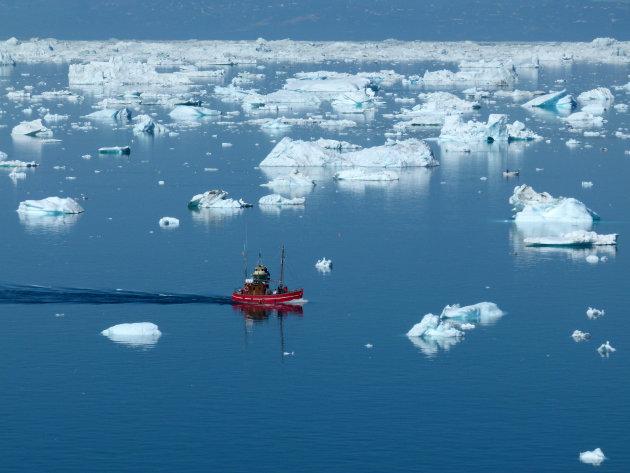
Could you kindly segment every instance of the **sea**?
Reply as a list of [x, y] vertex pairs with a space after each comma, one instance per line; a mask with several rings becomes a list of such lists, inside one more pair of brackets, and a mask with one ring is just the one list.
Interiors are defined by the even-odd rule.
[[[10, 100], [5, 93], [28, 86], [32, 94], [69, 88], [67, 64], [21, 64], [0, 69], [0, 148], [9, 158], [40, 163], [17, 180], [0, 168], [0, 361], [1, 471], [118, 472], [194, 471], [409, 472], [590, 471], [593, 466], [579, 462], [579, 453], [601, 448], [606, 457], [597, 472], [629, 471], [630, 340], [627, 335], [630, 214], [630, 141], [614, 135], [630, 133], [629, 111], [611, 108], [604, 113], [605, 124], [589, 135], [570, 129], [557, 113], [532, 113], [512, 98], [491, 93], [468, 119], [487, 120], [489, 113], [505, 113], [544, 138], [526, 143], [493, 143], [469, 153], [448, 150], [438, 141], [439, 127], [419, 127], [403, 137], [426, 138], [441, 166], [401, 170], [398, 182], [345, 183], [317, 170], [316, 186], [303, 192], [305, 206], [269, 210], [257, 205], [271, 176], [257, 166], [281, 139], [336, 139], [367, 147], [382, 145], [394, 128], [390, 114], [420, 102], [417, 94], [434, 90], [394, 83], [376, 91], [381, 104], [373, 114], [338, 115], [326, 101], [316, 113], [331, 119], [353, 119], [355, 128], [296, 127], [275, 133], [264, 132], [237, 103], [224, 102], [211, 91], [244, 71], [264, 75], [253, 87], [272, 93], [297, 72], [326, 70], [352, 73], [392, 69], [407, 76], [457, 66], [450, 63], [329, 62], [317, 64], [267, 63], [228, 67], [224, 79], [198, 81], [205, 105], [223, 114], [184, 125], [168, 117], [169, 108], [155, 103], [132, 107], [132, 114], [149, 113], [174, 133], [154, 136], [134, 136], [131, 122], [86, 120], [101, 97], [87, 89], [69, 89], [85, 100]], [[588, 249], [526, 247], [508, 201], [516, 186], [525, 184], [555, 196], [575, 197], [602, 217], [592, 228], [600, 234], [619, 233], [619, 247]], [[532, 91], [567, 90], [574, 95], [598, 87], [610, 88], [617, 104], [629, 102], [628, 65], [565, 64], [522, 73], [513, 88]], [[233, 306], [230, 295], [260, 258], [277, 278], [285, 246], [284, 280], [289, 287], [303, 287], [306, 304], [290, 311]], [[405, 334], [428, 313], [439, 315], [446, 305], [493, 302], [506, 314], [491, 324], [480, 324], [449, 344], [412, 339]], [[21, 201], [52, 196], [75, 198], [86, 211], [78, 216], [29, 218], [15, 212]], [[154, 343], [124, 343], [100, 334], [114, 324], [152, 322], [162, 334]], [[188, 209], [193, 195], [220, 188], [255, 207], [228, 211]], [[13, 126], [49, 112], [69, 117], [49, 124], [56, 142], [10, 136]], [[99, 155], [100, 146], [131, 146], [130, 155]], [[333, 260], [330, 272], [317, 271], [314, 264], [323, 257]], [[570, 336], [577, 329], [591, 334], [590, 340], [577, 343]], [[179, 227], [159, 227], [164, 216], [179, 218]], [[596, 349], [608, 341], [617, 351], [602, 357]], [[305, 118], [303, 109], [278, 113], [277, 117]], [[597, 320], [586, 317], [589, 306], [605, 311]], [[519, 177], [503, 178], [504, 169], [520, 170]], [[463, 97], [461, 86], [442, 89]]]

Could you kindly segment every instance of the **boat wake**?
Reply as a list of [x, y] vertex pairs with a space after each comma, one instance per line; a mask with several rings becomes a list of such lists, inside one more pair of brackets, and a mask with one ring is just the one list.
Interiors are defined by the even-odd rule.
[[121, 290], [100, 290], [88, 289], [23, 285], [0, 285], [0, 304], [57, 304], [61, 303], [82, 304], [127, 304], [131, 303], [142, 304], [191, 304], [196, 303], [233, 305], [230, 297], [211, 295], [157, 293]]

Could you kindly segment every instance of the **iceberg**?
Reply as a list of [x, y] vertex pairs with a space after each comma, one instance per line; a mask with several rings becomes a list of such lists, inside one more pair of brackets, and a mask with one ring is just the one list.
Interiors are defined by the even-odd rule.
[[97, 120], [131, 120], [132, 113], [128, 108], [117, 109], [110, 109], [106, 108], [91, 113], [83, 117], [84, 118], [92, 119]]
[[296, 188], [307, 188], [309, 189], [316, 185], [315, 181], [309, 177], [301, 173], [299, 170], [295, 169], [290, 173], [283, 176], [279, 176], [268, 182], [259, 186], [266, 187], [273, 189]]
[[72, 214], [78, 214], [84, 212], [84, 210], [77, 202], [70, 198], [49, 197], [41, 200], [27, 200], [20, 203], [17, 212], [23, 214], [53, 215]]
[[610, 107], [614, 101], [614, 96], [608, 88], [598, 87], [598, 88], [588, 91], [582, 93], [576, 98], [582, 105], [597, 104], [606, 109], [610, 108]]
[[102, 331], [101, 334], [107, 337], [114, 342], [139, 347], [151, 347], [157, 343], [162, 334], [159, 330], [157, 325], [149, 322], [142, 322], [138, 323], [127, 323], [115, 325]]
[[355, 167], [408, 167], [423, 166], [427, 167], [440, 165], [434, 157], [431, 149], [426, 142], [415, 139], [400, 141], [388, 140], [384, 145], [343, 153], [330, 148], [328, 140], [307, 142], [284, 137], [260, 164], [261, 167], [269, 166], [286, 167], [326, 166]]
[[290, 78], [285, 81], [284, 90], [303, 92], [312, 92], [320, 94], [335, 94], [347, 92], [353, 92], [363, 90], [370, 85], [370, 81], [367, 77], [352, 76], [348, 74], [344, 76], [338, 75], [331, 78], [322, 77], [317, 79], [309, 77]]
[[23, 135], [27, 136], [48, 138], [53, 136], [52, 131], [43, 125], [41, 119], [37, 119], [32, 121], [24, 121], [19, 124], [12, 129], [11, 135]]
[[618, 234], [612, 234], [600, 235], [593, 231], [579, 230], [574, 231], [557, 236], [524, 238], [524, 243], [530, 246], [559, 246], [582, 247], [588, 247], [604, 245], [616, 245], [617, 238]]
[[6, 159], [6, 154], [0, 152], [0, 167], [11, 168], [18, 168], [27, 167], [25, 168], [36, 167], [40, 165], [33, 161], [29, 162], [25, 162], [17, 160], [2, 160], [4, 155]]
[[189, 209], [216, 208], [232, 208], [236, 209], [241, 208], [252, 207], [252, 204], [245, 203], [242, 199], [236, 200], [227, 197], [228, 192], [218, 189], [204, 192], [205, 193], [193, 196], [188, 205]]
[[444, 141], [462, 143], [480, 143], [505, 142], [517, 140], [537, 140], [542, 138], [531, 131], [526, 129], [522, 123], [517, 121], [510, 125], [507, 122], [507, 116], [503, 114], [490, 114], [487, 123], [479, 122], [475, 120], [464, 122], [460, 115], [450, 115], [445, 117], [444, 123], [439, 138], [440, 141]]
[[399, 175], [393, 171], [387, 170], [367, 170], [364, 168], [353, 168], [351, 169], [345, 169], [334, 174], [333, 179], [338, 180], [365, 181], [394, 181], [399, 180]]
[[595, 220], [599, 220], [599, 216], [594, 212], [588, 208], [581, 202], [573, 198], [566, 198], [564, 197], [554, 198], [546, 192], [540, 193], [535, 192], [533, 188], [524, 184], [515, 188], [513, 194], [509, 199], [509, 203], [514, 206], [513, 210], [517, 214], [513, 217], [517, 223], [534, 222], [534, 223], [555, 222], [569, 223], [577, 225], [590, 225]]
[[111, 147], [102, 147], [98, 149], [99, 154], [125, 155], [129, 155], [131, 150], [129, 146], [115, 146]]
[[162, 217], [159, 221], [159, 222], [160, 227], [167, 228], [165, 227], [171, 228], [175, 228], [179, 226], [179, 219], [172, 217]]
[[595, 450], [591, 451], [580, 452], [579, 456], [580, 462], [590, 464], [597, 466], [601, 464], [606, 458], [601, 449], [597, 447]]
[[302, 197], [291, 198], [293, 199], [286, 198], [278, 194], [270, 194], [260, 198], [258, 204], [261, 206], [285, 206], [304, 205], [306, 199]]
[[324, 256], [323, 258], [317, 261], [315, 265], [316, 268], [321, 272], [326, 273], [331, 271], [332, 269], [332, 260], [330, 259], [326, 259]]
[[577, 104], [571, 95], [568, 95], [566, 89], [563, 90], [542, 95], [540, 95], [523, 104], [522, 107], [527, 108], [531, 108], [535, 107], [550, 110], [563, 110], [561, 111], [571, 110], [576, 107]]
[[478, 62], [480, 63], [460, 63], [460, 71], [454, 72], [448, 70], [426, 71], [422, 77], [418, 79], [418, 83], [427, 86], [447, 86], [467, 84], [495, 86], [493, 87], [509, 86], [517, 82], [518, 78], [513, 64], [505, 64], [497, 62], [489, 63]]
[[602, 127], [604, 123], [604, 120], [602, 116], [591, 113], [584, 111], [580, 111], [572, 114], [562, 119], [565, 121], [572, 127]]
[[175, 107], [169, 114], [173, 119], [180, 120], [193, 120], [198, 119], [204, 117], [220, 116], [222, 112], [204, 107], [180, 105]]
[[439, 316], [431, 314], [426, 314], [419, 323], [415, 324], [406, 334], [408, 338], [419, 337], [427, 339], [449, 339], [447, 338], [459, 339], [466, 334], [462, 331], [456, 329], [452, 323], [447, 321], [442, 321]]
[[290, 90], [279, 90], [269, 94], [263, 95], [252, 92], [241, 97], [242, 105], [244, 111], [262, 113], [306, 109], [316, 109], [320, 107], [322, 101], [318, 96], [312, 93], [306, 93]]
[[574, 340], [576, 342], [584, 341], [589, 339], [591, 338], [590, 333], [586, 332], [582, 332], [579, 330], [575, 330], [572, 334], [571, 336]]
[[600, 310], [595, 308], [589, 307], [586, 312], [587, 317], [590, 319], [596, 319], [602, 316], [604, 316], [605, 312], [604, 310]]
[[608, 340], [606, 343], [601, 345], [597, 350], [599, 354], [603, 357], [607, 357], [612, 353], [616, 351], [616, 349], [611, 346]]
[[149, 115], [139, 115], [134, 119], [138, 122], [133, 128], [133, 132], [136, 134], [142, 134], [144, 133], [152, 135], [156, 135], [168, 133], [168, 129], [164, 126], [160, 124], [155, 122]]
[[440, 316], [441, 319], [455, 319], [463, 322], [477, 322], [486, 325], [493, 324], [505, 314], [495, 303], [489, 302], [481, 302], [476, 304], [462, 307], [458, 304], [448, 305], [444, 308]]

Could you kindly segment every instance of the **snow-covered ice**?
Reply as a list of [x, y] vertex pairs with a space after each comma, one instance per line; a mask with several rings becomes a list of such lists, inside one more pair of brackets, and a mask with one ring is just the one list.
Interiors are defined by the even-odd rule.
[[27, 162], [16, 160], [1, 160], [7, 157], [6, 154], [0, 152], [0, 167], [17, 168], [26, 167], [24, 168], [36, 167], [40, 165], [33, 161]]
[[507, 123], [507, 116], [504, 114], [490, 114], [486, 123], [474, 120], [464, 121], [460, 115], [449, 115], [445, 117], [444, 124], [441, 130], [439, 138], [442, 141], [461, 143], [485, 143], [515, 141], [515, 140], [524, 141], [537, 140], [542, 139], [541, 137], [525, 127], [522, 122], [516, 121], [512, 124]]
[[196, 120], [205, 117], [216, 117], [221, 115], [220, 111], [199, 106], [187, 106], [181, 105], [175, 107], [169, 114], [170, 117], [176, 120]]
[[52, 215], [71, 214], [76, 214], [84, 212], [84, 209], [75, 201], [71, 198], [50, 197], [40, 200], [27, 200], [20, 203], [17, 212], [24, 214]]
[[132, 116], [132, 112], [128, 108], [116, 109], [105, 108], [105, 109], [95, 111], [83, 117], [84, 118], [92, 119], [97, 120], [130, 120]]
[[462, 307], [458, 304], [448, 305], [444, 308], [440, 316], [441, 319], [455, 319], [464, 322], [477, 322], [483, 325], [493, 324], [505, 314], [495, 303], [489, 302], [481, 302], [476, 304]]
[[591, 451], [580, 452], [579, 456], [579, 460], [583, 463], [591, 464], [597, 466], [601, 464], [606, 458], [603, 452], [599, 447]]
[[245, 202], [241, 199], [238, 200], [227, 198], [228, 192], [220, 189], [205, 191], [203, 194], [199, 194], [192, 197], [187, 207], [194, 209], [209, 208], [240, 208], [251, 207], [252, 205]]
[[297, 188], [308, 189], [312, 189], [316, 184], [314, 180], [308, 176], [302, 173], [298, 169], [294, 169], [293, 171], [287, 174], [275, 177], [275, 178], [268, 182], [260, 185], [262, 187], [267, 187], [273, 190], [278, 189], [293, 189]]
[[148, 322], [140, 322], [138, 323], [125, 323], [112, 326], [102, 331], [101, 334], [107, 337], [114, 342], [133, 346], [148, 347], [155, 345], [162, 334], [155, 324]]
[[537, 96], [522, 105], [525, 108], [531, 108], [535, 107], [550, 110], [560, 110], [562, 111], [571, 110], [576, 107], [576, 102], [571, 95], [568, 95], [566, 89], [563, 90], [542, 95]]

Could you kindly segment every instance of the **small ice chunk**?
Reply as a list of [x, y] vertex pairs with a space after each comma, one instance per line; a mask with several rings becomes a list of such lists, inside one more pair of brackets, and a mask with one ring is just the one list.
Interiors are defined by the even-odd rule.
[[471, 330], [476, 328], [475, 324], [471, 323], [464, 323], [459, 326], [459, 328], [462, 330]]
[[608, 340], [606, 343], [601, 345], [597, 350], [600, 355], [608, 357], [610, 354], [616, 351], [616, 349], [611, 346]]
[[117, 109], [106, 109], [99, 110], [91, 113], [83, 117], [86, 118], [96, 120], [130, 120], [132, 115], [131, 111], [127, 108]]
[[107, 337], [114, 342], [134, 346], [151, 346], [156, 344], [161, 335], [157, 325], [149, 322], [141, 322], [139, 323], [126, 323], [116, 325], [102, 331], [101, 334]]
[[332, 260], [330, 259], [326, 259], [324, 256], [323, 258], [317, 261], [315, 265], [315, 266], [319, 271], [324, 272], [330, 272], [332, 268]]
[[586, 261], [589, 263], [594, 264], [599, 262], [599, 258], [597, 255], [591, 254], [586, 257]]
[[489, 302], [481, 302], [476, 304], [462, 307], [458, 304], [448, 305], [444, 308], [440, 316], [441, 319], [456, 319], [462, 321], [462, 323], [471, 322], [478, 322], [484, 325], [492, 324], [494, 323], [505, 314], [495, 303]]
[[168, 133], [169, 130], [164, 126], [160, 124], [155, 122], [149, 115], [139, 115], [134, 119], [138, 122], [133, 128], [133, 132], [136, 134], [140, 134], [145, 133], [153, 135], [157, 135], [161, 134]]
[[585, 188], [591, 188], [593, 187], [593, 183], [590, 181], [582, 181], [581, 184], [582, 187]]
[[596, 319], [600, 317], [605, 315], [605, 311], [590, 307], [589, 307], [586, 312], [586, 316], [587, 315], [589, 319]]
[[606, 458], [601, 449], [597, 447], [595, 450], [582, 452], [579, 454], [579, 458], [582, 463], [593, 464], [591, 465], [597, 466], [601, 464]]
[[590, 339], [591, 337], [590, 333], [586, 332], [582, 332], [579, 330], [575, 330], [572, 334], [571, 336], [574, 340], [576, 342], [584, 341]]
[[618, 234], [614, 234], [600, 235], [595, 232], [583, 230], [575, 230], [575, 231], [562, 234], [559, 236], [535, 237], [524, 238], [524, 243], [529, 246], [537, 246], [535, 247], [550, 246], [585, 247], [616, 245], [616, 242]]
[[84, 209], [76, 202], [71, 198], [50, 197], [40, 200], [27, 200], [20, 203], [17, 212], [23, 214], [53, 215], [72, 214], [76, 214], [84, 212]]
[[10, 160], [5, 161], [1, 160], [3, 156], [1, 154], [3, 154], [6, 158], [6, 154], [0, 152], [0, 163], [0, 167], [16, 168], [27, 167], [25, 168], [36, 167], [40, 165], [33, 161], [29, 162], [25, 162], [17, 160]]
[[373, 348], [373, 345], [371, 343], [367, 343], [366, 345], [365, 343], [365, 347], [369, 349]]
[[565, 142], [565, 145], [569, 147], [575, 147], [579, 146], [580, 142], [581, 141], [571, 138]]
[[290, 199], [291, 198], [286, 198], [278, 194], [270, 194], [260, 198], [258, 204], [261, 206], [283, 206], [300, 205], [304, 205], [305, 201], [305, 197], [298, 197]]
[[159, 223], [160, 227], [164, 227], [175, 228], [179, 226], [179, 219], [172, 217], [162, 217], [159, 221]]
[[195, 120], [204, 117], [220, 116], [222, 112], [204, 107], [192, 106], [186, 106], [182, 105], [180, 106], [176, 106], [169, 114], [173, 119], [180, 120]]

